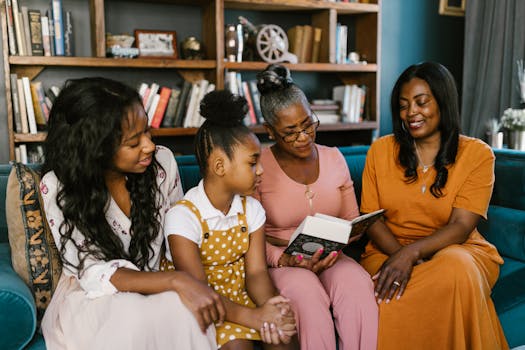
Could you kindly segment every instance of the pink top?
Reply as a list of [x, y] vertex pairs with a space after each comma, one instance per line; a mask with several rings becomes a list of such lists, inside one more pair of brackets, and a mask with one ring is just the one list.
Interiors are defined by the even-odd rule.
[[[319, 156], [319, 176], [315, 182], [307, 186], [293, 180], [281, 169], [270, 148], [266, 148], [262, 151], [261, 160], [264, 171], [261, 183], [258, 187], [256, 196], [261, 202], [266, 212], [267, 220], [265, 226], [265, 231], [268, 236], [288, 240], [305, 216], [316, 213], [321, 213], [339, 217], [345, 219], [351, 219], [359, 215], [359, 211], [356, 199], [352, 180], [345, 160], [338, 148], [316, 145]], [[277, 262], [285, 247], [274, 246], [268, 243], [266, 253], [269, 266], [277, 266]], [[307, 189], [314, 193], [310, 202], [306, 193]]]

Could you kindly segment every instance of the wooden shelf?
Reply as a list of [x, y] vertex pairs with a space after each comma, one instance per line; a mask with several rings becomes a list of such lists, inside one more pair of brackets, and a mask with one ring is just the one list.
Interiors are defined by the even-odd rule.
[[39, 132], [36, 134], [31, 134], [15, 133], [14, 136], [14, 142], [17, 143], [24, 143], [41, 142], [45, 141], [47, 134], [46, 132]]
[[351, 14], [376, 13], [380, 10], [378, 4], [354, 3], [339, 3], [315, 0], [224, 0], [224, 7], [228, 9], [255, 10], [274, 11], [314, 11], [330, 9], [334, 9], [340, 14]]
[[[320, 63], [300, 63], [296, 64], [284, 63], [283, 65], [287, 67], [292, 71], [319, 72], [377, 72], [377, 64], [342, 64]], [[260, 61], [255, 62], [224, 62], [225, 68], [233, 70], [254, 71], [260, 71], [265, 69], [269, 63]]]
[[9, 65], [30, 66], [64, 66], [87, 67], [134, 68], [155, 68], [160, 69], [164, 68], [187, 69], [215, 69], [217, 65], [215, 60], [177, 60], [161, 58], [137, 58], [133, 59], [115, 58], [81, 57], [59, 57], [55, 56], [51, 57], [35, 56], [9, 56]]

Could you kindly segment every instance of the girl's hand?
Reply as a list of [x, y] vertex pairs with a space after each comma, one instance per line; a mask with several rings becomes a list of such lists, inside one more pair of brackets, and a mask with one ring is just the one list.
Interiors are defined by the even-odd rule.
[[184, 272], [177, 272], [176, 280], [179, 287], [175, 289], [179, 295], [181, 300], [184, 304], [194, 315], [202, 331], [205, 332], [209, 325], [216, 323], [221, 324], [224, 320], [226, 312], [223, 302], [220, 296], [204, 283], [192, 277], [188, 274]]
[[283, 253], [279, 259], [279, 265], [282, 267], [286, 266], [293, 267], [298, 267], [305, 268], [317, 274], [319, 274], [325, 270], [331, 267], [336, 262], [340, 252], [334, 251], [330, 252], [324, 259], [320, 259], [323, 252], [323, 248], [319, 248], [310, 259], [305, 257], [301, 255], [291, 255]]
[[379, 305], [384, 299], [388, 304], [397, 292], [397, 299], [401, 299], [410, 278], [413, 266], [421, 263], [421, 259], [418, 259], [416, 254], [413, 253], [408, 246], [400, 248], [400, 249], [389, 257], [383, 264], [379, 270], [372, 278], [376, 282], [375, 293]]
[[254, 310], [261, 325], [260, 329], [262, 341], [269, 344], [279, 344], [283, 343], [288, 344], [296, 333], [295, 319], [293, 313], [289, 304], [289, 300], [281, 296], [276, 296], [271, 298], [261, 306]]

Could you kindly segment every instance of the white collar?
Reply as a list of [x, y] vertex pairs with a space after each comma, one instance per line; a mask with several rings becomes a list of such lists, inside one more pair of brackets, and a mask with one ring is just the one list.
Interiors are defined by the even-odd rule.
[[224, 215], [223, 212], [214, 207], [206, 194], [204, 189], [203, 180], [201, 179], [197, 187], [193, 189], [196, 191], [190, 196], [188, 196], [192, 198], [186, 198], [189, 200], [197, 207], [200, 213], [202, 218], [206, 220], [219, 217], [222, 218], [233, 216], [243, 212], [242, 201], [240, 195], [235, 195], [231, 204], [230, 209], [227, 215]]

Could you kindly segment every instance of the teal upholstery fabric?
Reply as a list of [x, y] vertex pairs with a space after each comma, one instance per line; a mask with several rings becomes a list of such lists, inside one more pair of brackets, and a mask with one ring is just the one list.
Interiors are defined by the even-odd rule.
[[502, 149], [494, 150], [496, 158], [496, 165], [495, 172], [496, 180], [491, 203], [499, 206], [517, 209], [521, 210], [525, 210], [525, 152], [514, 150]]
[[11, 258], [8, 243], [0, 243], [0, 326], [0, 349], [6, 350], [11, 349], [23, 349], [31, 340], [35, 332], [37, 323], [36, 316], [36, 306], [32, 294], [27, 286], [11, 267]]
[[5, 214], [5, 204], [7, 183], [10, 171], [11, 171], [11, 164], [0, 164], [0, 243], [8, 242], [7, 228], [7, 224]]

